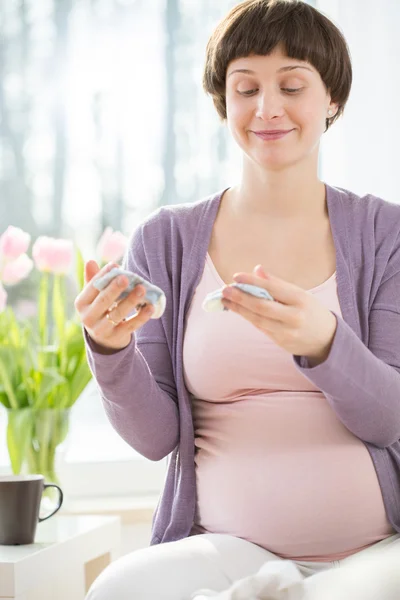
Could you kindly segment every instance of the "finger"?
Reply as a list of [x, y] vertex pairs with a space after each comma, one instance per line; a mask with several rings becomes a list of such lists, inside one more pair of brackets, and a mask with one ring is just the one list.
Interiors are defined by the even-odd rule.
[[[94, 323], [103, 317], [115, 303], [117, 308], [113, 308], [111, 317], [114, 321], [119, 322], [131, 312], [143, 297], [146, 291], [143, 285], [136, 285], [134, 289], [125, 299], [118, 301], [120, 294], [128, 287], [129, 283], [128, 278], [123, 275], [119, 275], [110, 282], [96, 297], [91, 304], [90, 314], [86, 319]], [[124, 304], [124, 313], [119, 308], [120, 304]]]
[[153, 314], [155, 309], [152, 305], [147, 305], [142, 307], [138, 310], [137, 314], [131, 317], [127, 318], [124, 322], [128, 328], [128, 331], [134, 331], [140, 327], [150, 319]]
[[[260, 271], [257, 266], [253, 273], [246, 273], [244, 272], [236, 273], [233, 278], [236, 283], [246, 283], [259, 286], [267, 290], [275, 300], [287, 305], [298, 306], [302, 304], [306, 293], [302, 288], [264, 271], [265, 270]], [[261, 277], [261, 274], [266, 275]]]
[[91, 284], [96, 280], [115, 267], [119, 267], [118, 263], [111, 262], [106, 265], [101, 269], [100, 269], [95, 261], [88, 261], [85, 266], [85, 276], [89, 285], [86, 285], [78, 297], [76, 303], [76, 307], [82, 308], [92, 303], [99, 295], [101, 291], [97, 289]]
[[225, 299], [222, 300], [223, 305], [231, 311], [241, 316], [251, 323], [257, 328], [263, 331], [273, 333], [281, 330], [284, 325], [276, 320], [268, 318], [267, 316], [256, 313], [242, 305], [232, 301]]
[[[280, 322], [289, 323], [291, 319], [298, 310], [292, 306], [289, 306], [279, 302], [257, 298], [237, 288], [229, 286], [223, 290], [223, 298], [230, 300], [235, 304], [239, 305], [255, 315], [261, 315], [271, 320]], [[229, 299], [227, 296], [227, 291], [229, 294]]]
[[103, 325], [107, 325], [107, 328], [112, 327], [111, 334], [114, 331], [120, 333], [131, 333], [137, 330], [149, 320], [154, 312], [154, 307], [151, 305], [140, 308], [136, 314], [128, 318], [119, 321], [115, 318], [114, 311], [110, 314], [111, 318], [117, 322], [117, 325], [113, 325], [109, 319], [105, 315]]
[[100, 268], [95, 260], [89, 260], [89, 261], [85, 263], [85, 283], [88, 283], [100, 270]]
[[[116, 307], [112, 311], [112, 319], [117, 322], [127, 319], [133, 310], [141, 308], [140, 304], [141, 305], [145, 303], [144, 299], [146, 294], [146, 288], [142, 285], [136, 285], [134, 289], [130, 292], [128, 296], [119, 302]], [[146, 303], [146, 307], [147, 305], [150, 303]], [[120, 289], [119, 293], [122, 291]]]

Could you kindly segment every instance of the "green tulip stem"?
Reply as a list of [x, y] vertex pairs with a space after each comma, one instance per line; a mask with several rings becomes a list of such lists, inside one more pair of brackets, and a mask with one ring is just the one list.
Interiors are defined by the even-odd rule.
[[39, 353], [39, 364], [40, 368], [44, 367], [46, 363], [45, 350], [46, 345], [47, 347], [48, 334], [47, 321], [48, 301], [49, 279], [49, 273], [45, 272], [42, 272], [40, 283], [39, 294], [39, 328], [40, 344], [43, 351]]
[[59, 358], [60, 374], [65, 375], [67, 368], [67, 360], [68, 360], [66, 348], [66, 309], [65, 304], [66, 300], [65, 287], [65, 275], [55, 274], [53, 284], [52, 308], [59, 351]]

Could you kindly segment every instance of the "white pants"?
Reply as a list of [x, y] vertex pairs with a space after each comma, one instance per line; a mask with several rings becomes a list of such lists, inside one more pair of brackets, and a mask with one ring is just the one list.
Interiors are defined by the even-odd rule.
[[[228, 592], [231, 586], [240, 580], [256, 574], [267, 561], [281, 561], [280, 557], [250, 542], [226, 534], [198, 534], [178, 541], [154, 545], [131, 553], [115, 561], [104, 570], [90, 588], [86, 600], [189, 600], [206, 588], [215, 592], [228, 591], [220, 596], [225, 599], [250, 600], [264, 597], [260, 595], [243, 594], [239, 591]], [[264, 598], [284, 598], [296, 600], [318, 599], [321, 591], [321, 600], [329, 598], [325, 591], [331, 590], [335, 582], [342, 586], [337, 595], [328, 595], [331, 599], [347, 600], [346, 591], [349, 591], [349, 578], [340, 574], [351, 573], [351, 600], [389, 600], [400, 598], [400, 535], [397, 534], [369, 548], [341, 561], [323, 563], [294, 561], [304, 581], [305, 588], [287, 595], [269, 595]], [[392, 575], [399, 578], [397, 582], [391, 581], [391, 590], [396, 585], [396, 595], [385, 594], [383, 583], [390, 578], [393, 569], [389, 568], [389, 575], [369, 567], [359, 569], [366, 563], [366, 559], [377, 551], [376, 556], [393, 554], [393, 550], [397, 552], [396, 568]], [[377, 584], [379, 589], [379, 595], [368, 595], [365, 591], [375, 589]], [[361, 590], [359, 596], [353, 589]]]

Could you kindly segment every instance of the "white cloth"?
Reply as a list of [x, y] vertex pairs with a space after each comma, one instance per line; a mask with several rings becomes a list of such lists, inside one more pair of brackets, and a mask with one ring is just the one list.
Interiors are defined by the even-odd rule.
[[222, 592], [216, 593], [210, 590], [200, 590], [191, 596], [191, 600], [348, 600], [400, 600], [400, 540], [393, 544], [374, 551], [361, 553], [350, 558], [344, 563], [337, 567], [322, 571], [310, 577], [304, 578], [295, 564], [290, 561], [271, 561], [266, 563], [254, 574], [237, 581], [228, 589]]
[[303, 577], [300, 573], [297, 567], [292, 561], [273, 561], [265, 563], [256, 574], [251, 575], [236, 582], [227, 590], [219, 593], [215, 593], [210, 590], [201, 590], [192, 596], [192, 600], [210, 600], [210, 598], [217, 600], [297, 600], [303, 599]]
[[103, 571], [90, 588], [86, 600], [191, 600], [195, 599], [236, 600], [400, 600], [400, 535], [394, 535], [373, 546], [339, 562], [324, 563], [284, 560], [261, 547], [240, 538], [224, 534], [200, 534], [176, 541], [147, 547], [126, 555], [113, 562]]

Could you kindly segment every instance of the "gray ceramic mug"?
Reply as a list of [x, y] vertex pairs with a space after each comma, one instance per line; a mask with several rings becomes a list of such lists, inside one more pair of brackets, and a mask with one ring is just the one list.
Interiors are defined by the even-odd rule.
[[[0, 545], [11, 545], [30, 544], [34, 542], [38, 522], [44, 521], [54, 515], [61, 507], [63, 500], [63, 491], [55, 484], [45, 484], [43, 475], [36, 474], [31, 475], [18, 475], [0, 476]], [[56, 488], [59, 493], [58, 504], [51, 513], [43, 518], [39, 518], [40, 505], [43, 491], [51, 487]]]

